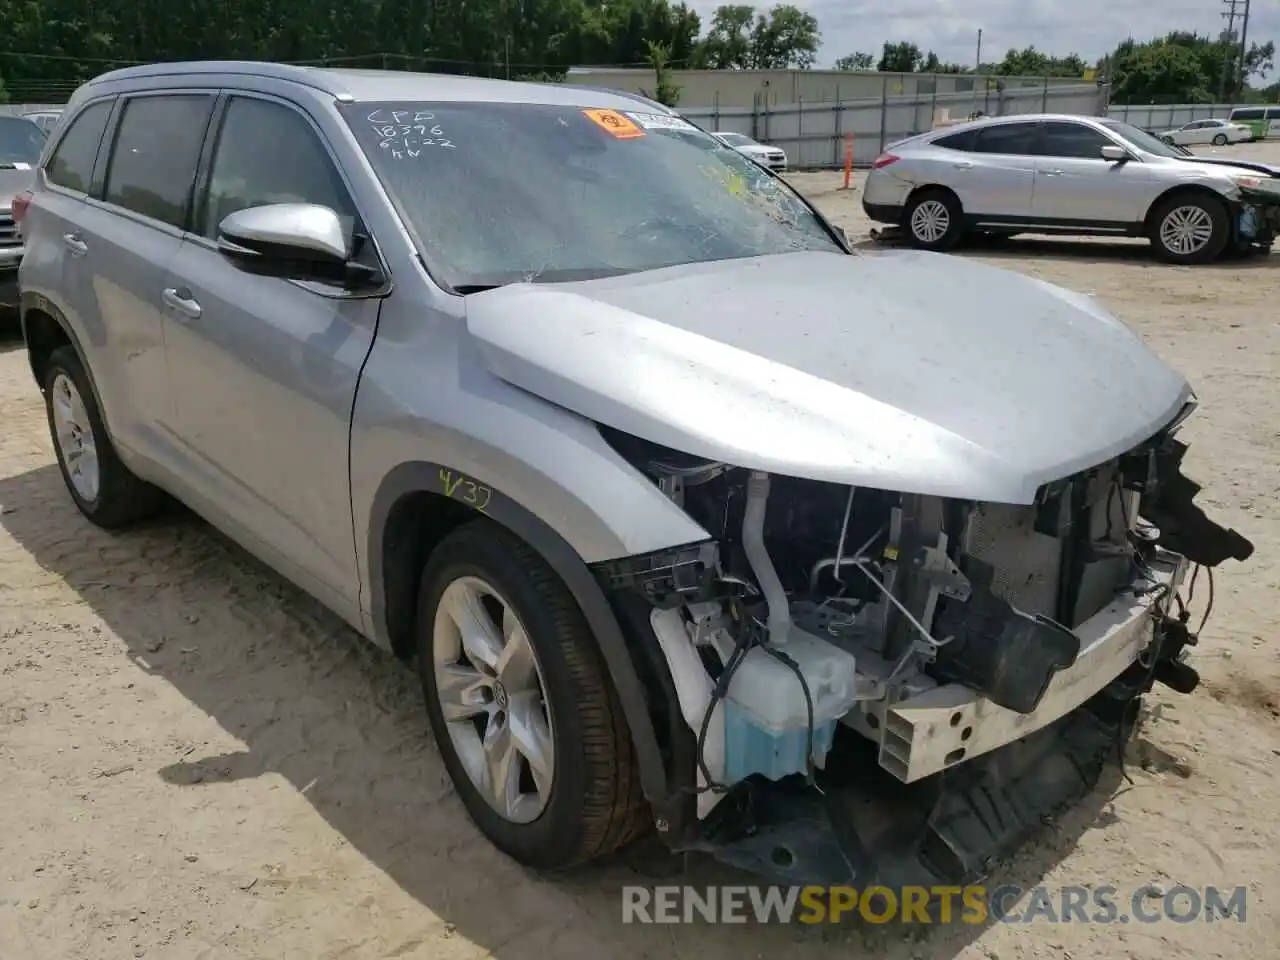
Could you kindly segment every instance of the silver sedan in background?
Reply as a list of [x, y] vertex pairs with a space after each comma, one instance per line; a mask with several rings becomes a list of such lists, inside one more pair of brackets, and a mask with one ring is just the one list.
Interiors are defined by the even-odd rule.
[[1083, 116], [1043, 114], [984, 119], [919, 135], [892, 145], [875, 161], [864, 188], [863, 208], [872, 220], [901, 226], [912, 244], [928, 250], [948, 250], [969, 233], [1007, 235], [1022, 233], [1148, 237], [1161, 260], [1186, 264], [1210, 262], [1227, 250], [1268, 250], [1280, 228], [1280, 169], [1252, 162], [1197, 156], [1121, 121]]

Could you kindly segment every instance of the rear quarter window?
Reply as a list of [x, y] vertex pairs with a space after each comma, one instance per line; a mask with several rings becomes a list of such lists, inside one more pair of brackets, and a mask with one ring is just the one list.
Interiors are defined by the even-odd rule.
[[111, 101], [99, 101], [86, 107], [71, 120], [65, 132], [58, 142], [45, 168], [45, 175], [48, 182], [66, 189], [84, 193], [89, 191], [96, 159], [102, 138], [111, 111]]
[[942, 137], [933, 141], [933, 145], [953, 150], [973, 151], [977, 131], [970, 130], [959, 132]]
[[975, 151], [983, 153], [1011, 155], [1031, 155], [1035, 148], [1037, 127], [1035, 123], [1020, 123], [998, 124], [981, 128], [976, 133]]

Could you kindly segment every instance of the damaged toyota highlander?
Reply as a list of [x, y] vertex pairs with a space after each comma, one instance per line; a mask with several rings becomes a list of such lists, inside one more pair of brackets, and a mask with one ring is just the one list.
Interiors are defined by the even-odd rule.
[[1197, 508], [1179, 431], [1196, 404], [1190, 385], [1093, 299], [1016, 273], [920, 251], [853, 252], [834, 227], [784, 182], [659, 104], [625, 94], [567, 86], [247, 63], [196, 63], [127, 68], [86, 83], [70, 102], [23, 209], [22, 328], [70, 497], [92, 522], [119, 529], [177, 498], [420, 671], [430, 725], [461, 801], [483, 834], [520, 862], [544, 869], [585, 863], [653, 829], [674, 851], [700, 851], [782, 881], [813, 883], [959, 881], [1018, 846], [1040, 820], [1085, 795], [1132, 730], [1136, 702], [1158, 682], [1185, 694], [1197, 687], [1188, 594], [1224, 560], [1249, 558], [1253, 546]]

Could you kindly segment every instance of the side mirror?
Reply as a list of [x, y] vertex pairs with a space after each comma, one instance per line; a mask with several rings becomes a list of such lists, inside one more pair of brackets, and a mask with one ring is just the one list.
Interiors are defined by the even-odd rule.
[[1100, 153], [1103, 159], [1115, 162], [1121, 162], [1130, 159], [1130, 154], [1123, 148], [1117, 145], [1109, 144], [1101, 147]]
[[316, 281], [340, 284], [347, 287], [359, 286], [372, 279], [369, 269], [352, 262], [346, 236], [337, 213], [328, 207], [302, 203], [280, 203], [247, 208], [228, 215], [219, 225], [218, 250], [239, 268], [249, 273], [283, 279]]

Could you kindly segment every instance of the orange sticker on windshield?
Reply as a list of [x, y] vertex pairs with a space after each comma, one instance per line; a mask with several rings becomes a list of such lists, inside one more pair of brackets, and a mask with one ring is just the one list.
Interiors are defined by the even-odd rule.
[[583, 115], [616, 138], [621, 139], [630, 139], [644, 137], [646, 133], [637, 124], [623, 114], [613, 110], [605, 109], [587, 109], [582, 111]]

